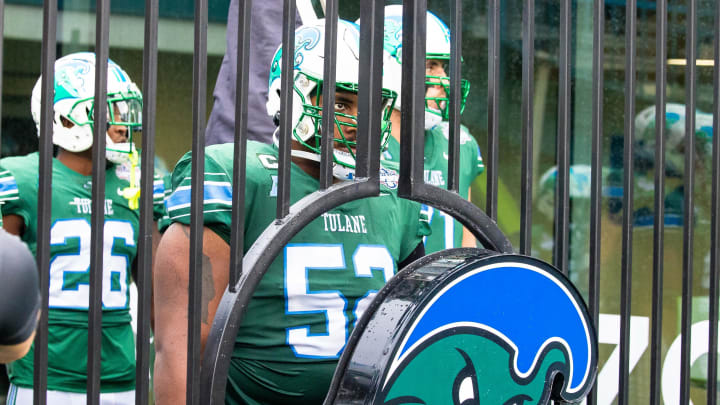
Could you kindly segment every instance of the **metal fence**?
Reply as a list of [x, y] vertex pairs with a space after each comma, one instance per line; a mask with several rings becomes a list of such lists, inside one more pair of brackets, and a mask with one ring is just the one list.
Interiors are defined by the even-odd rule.
[[[381, 75], [383, 1], [361, 2], [361, 65], [359, 100], [360, 110], [357, 182], [332, 185], [329, 114], [323, 110], [323, 156], [320, 189], [300, 206], [289, 206], [289, 148], [292, 60], [284, 53], [282, 62], [283, 82], [277, 219], [244, 256], [242, 250], [243, 216], [233, 215], [229, 289], [223, 298], [203, 357], [200, 353], [200, 300], [201, 290], [202, 210], [206, 96], [208, 1], [195, 1], [195, 37], [193, 65], [193, 159], [188, 374], [188, 403], [222, 402], [229, 357], [244, 305], [266, 269], [285, 243], [315, 217], [347, 201], [378, 195], [379, 156], [369, 152], [378, 148]], [[487, 170], [486, 214], [458, 196], [459, 135], [460, 131], [459, 91], [462, 0], [450, 1], [452, 39], [450, 121], [449, 180], [448, 191], [425, 184], [423, 177], [423, 143], [413, 135], [423, 131], [424, 51], [426, 1], [404, 0], [405, 14], [403, 36], [404, 57], [402, 106], [410, 106], [402, 116], [400, 196], [440, 208], [467, 226], [485, 247], [506, 252], [513, 249], [491, 220], [497, 218], [500, 93], [500, 0], [487, 1], [488, 69], [488, 144], [483, 149]], [[158, 61], [158, 0], [145, 1], [145, 44], [143, 54], [143, 116], [141, 222], [139, 245], [139, 313], [137, 347], [136, 404], [148, 404], [149, 394], [152, 215], [152, 185]], [[593, 0], [592, 96], [591, 133], [592, 157], [589, 241], [589, 280], [587, 302], [596, 325], [599, 320], [600, 290], [603, 117], [605, 0]], [[571, 0], [559, 1], [559, 27], [557, 173], [553, 264], [563, 271], [568, 268], [570, 194], [572, 25]], [[48, 306], [52, 137], [52, 73], [56, 54], [57, 0], [43, 1], [42, 100], [37, 259], [41, 277], [43, 308]], [[531, 255], [533, 176], [533, 96], [535, 25], [535, 1], [523, 2], [522, 45], [522, 140], [520, 253]], [[688, 135], [685, 146], [681, 344], [680, 404], [690, 402], [690, 386], [694, 219], [694, 138]], [[662, 404], [660, 385], [662, 360], [664, 216], [665, 176], [656, 170], [652, 263], [651, 367], [648, 384], [650, 404]], [[633, 170], [623, 171], [623, 199], [618, 404], [629, 404], [631, 300], [633, 239]], [[720, 152], [717, 136], [712, 139], [712, 197], [707, 390], [707, 404], [717, 403], [718, 280]], [[244, 165], [246, 138], [250, 0], [241, 3], [238, 36], [238, 62], [233, 213], [243, 211]], [[637, 64], [636, 49], [637, 0], [626, 1], [626, 22], [624, 168], [632, 168]], [[101, 279], [91, 272], [88, 356], [88, 404], [99, 404], [100, 372]], [[686, 133], [695, 132], [697, 1], [686, 1]], [[665, 117], [667, 64], [668, 0], [656, 0], [656, 110]], [[105, 106], [106, 70], [110, 0], [97, 0], [96, 38], [97, 68], [95, 106]], [[35, 404], [45, 404], [47, 381], [47, 311], [43, 311], [35, 345]], [[720, 119], [720, 2], [715, 9], [713, 123]], [[105, 113], [99, 111], [95, 128], [93, 184], [103, 184]], [[92, 268], [102, 268], [103, 210], [92, 210]], [[295, 1], [285, 0], [282, 43], [285, 50], [294, 43]], [[656, 121], [656, 167], [665, 166], [665, 120]], [[328, 0], [325, 7], [328, 38], [335, 38], [338, 1]], [[327, 40], [325, 78], [334, 82], [334, 44]], [[94, 187], [92, 205], [103, 206], [104, 188]], [[333, 105], [332, 86], [325, 86], [325, 106]], [[597, 404], [597, 391], [592, 392], [587, 403]]]

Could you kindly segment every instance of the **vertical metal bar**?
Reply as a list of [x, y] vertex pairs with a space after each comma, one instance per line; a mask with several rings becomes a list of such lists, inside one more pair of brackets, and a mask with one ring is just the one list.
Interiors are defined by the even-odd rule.
[[41, 63], [41, 103], [42, 107], [41, 112], [39, 144], [39, 163], [37, 229], [37, 245], [36, 258], [38, 267], [41, 297], [41, 311], [34, 346], [33, 403], [39, 405], [45, 405], [47, 401], [48, 328], [49, 281], [51, 202], [53, 151], [52, 133], [53, 128], [54, 72], [54, 64], [56, 56], [57, 0], [45, 0], [43, 8], [43, 33]]
[[208, 4], [207, 0], [196, 0], [195, 7], [194, 36], [192, 113], [193, 121], [191, 192], [191, 216], [189, 273], [188, 320], [187, 376], [186, 404], [196, 405], [200, 403], [200, 389], [201, 339], [201, 312], [203, 245], [203, 219], [205, 150], [206, 89], [207, 85], [207, 46]]
[[140, 236], [138, 246], [138, 280], [136, 280], [138, 289], [138, 318], [136, 350], [136, 376], [135, 399], [136, 405], [147, 405], [149, 398], [150, 339], [151, 335], [150, 327], [152, 303], [152, 266], [153, 228], [155, 224], [153, 220], [153, 204], [155, 140], [155, 123], [157, 83], [159, 0], [150, 0], [145, 2], [145, 16], [143, 62], [143, 120], [142, 125], [143, 131], [142, 142], [141, 171]]
[[694, 202], [695, 158], [694, 154], [695, 144], [696, 79], [697, 13], [695, 0], [688, 0], [687, 5], [686, 38], [686, 65], [685, 88], [686, 92], [685, 129], [686, 138], [685, 143], [684, 194], [683, 219], [683, 256], [681, 338], [680, 403], [685, 404], [690, 402], [690, 352], [691, 340], [692, 306], [694, 231]]
[[358, 143], [356, 151], [356, 175], [361, 178], [366, 177], [373, 179], [379, 179], [380, 146], [382, 89], [382, 59], [384, 32], [384, 2], [380, 0], [364, 1], [361, 10], [360, 44], [362, 44], [359, 57], [360, 65], [358, 82], [359, 86], [358, 99], [358, 122], [357, 135]]
[[110, 0], [98, 0], [96, 14], [96, 44], [94, 111], [94, 126], [93, 131], [94, 137], [92, 149], [92, 182], [91, 245], [90, 257], [88, 330], [87, 399], [88, 405], [98, 405], [100, 400], [101, 353], [102, 333], [102, 289], [105, 200], [106, 161], [105, 156], [107, 113], [107, 73], [109, 50], [109, 22]]
[[[720, 290], [718, 272], [718, 254], [720, 254], [720, 218], [716, 215], [711, 215], [710, 273], [710, 292], [709, 319], [710, 325], [709, 332], [707, 404], [715, 405], [717, 401], [718, 328], [718, 302]], [[712, 158], [712, 183], [711, 212], [716, 213], [720, 212], [720, 141], [717, 136], [718, 132], [720, 115], [720, 2], [716, 2], [715, 18], [713, 83], [714, 88], [713, 99], [713, 123]]]
[[522, 127], [521, 192], [521, 218], [520, 241], [520, 254], [531, 255], [532, 227], [532, 187], [533, 175], [532, 171], [533, 165], [533, 120], [534, 108], [533, 104], [534, 94], [534, 60], [535, 0], [526, 0], [524, 5], [522, 19], [522, 41], [523, 45], [522, 52]]
[[334, 106], [335, 102], [336, 63], [337, 57], [338, 2], [338, 0], [329, 0], [326, 5], [325, 31], [324, 66], [323, 79], [324, 85], [322, 91], [323, 106], [322, 111], [322, 129], [320, 177], [320, 189], [323, 190], [331, 186], [333, 182], [332, 164], [333, 160], [333, 143], [335, 124]]
[[488, 0], [488, 144], [486, 170], [487, 170], [486, 213], [492, 220], [497, 220], [498, 163], [499, 157], [499, 123], [500, 51], [500, 12], [501, 2], [497, 0]]
[[571, 10], [571, 0], [562, 0], [560, 10], [559, 67], [558, 112], [557, 157], [557, 179], [556, 184], [554, 265], [567, 275], [568, 253], [569, 206], [570, 127], [571, 87], [571, 33], [572, 29]]
[[666, 88], [667, 74], [667, 0], [657, 0], [656, 7], [656, 65], [655, 136], [655, 178], [653, 246], [653, 264], [651, 346], [650, 404], [657, 405], [661, 403], [660, 381], [662, 369], [662, 329], [664, 270], [664, 257], [665, 177], [665, 137], [667, 92]]
[[426, 46], [427, 0], [403, 0], [403, 33], [402, 44], [403, 52], [401, 105], [406, 106], [401, 117], [400, 168], [400, 179], [398, 191], [400, 196], [407, 197], [415, 194], [416, 187], [424, 184], [423, 172], [424, 168], [424, 138], [413, 135], [424, 133], [425, 62]]
[[628, 403], [629, 371], [629, 355], [632, 279], [632, 247], [634, 178], [633, 174], [634, 160], [634, 126], [636, 79], [636, 21], [637, 9], [636, 0], [628, 0], [626, 6], [626, 35], [625, 92], [625, 113], [624, 120], [625, 132], [624, 147], [623, 214], [621, 273], [621, 295], [620, 309], [621, 313], [619, 381], [618, 404], [623, 405]]
[[[600, 292], [601, 246], [602, 235], [601, 230], [602, 166], [603, 120], [604, 105], [603, 101], [604, 95], [604, 26], [605, 0], [594, 0], [593, 11], [593, 64], [592, 115], [591, 187], [590, 227], [589, 244], [589, 295], [588, 302], [590, 315], [596, 328], [597, 333], [599, 322]], [[592, 405], [597, 405], [597, 382], [588, 395], [587, 404]]]
[[284, 0], [282, 44], [281, 73], [281, 98], [278, 153], [279, 153], [278, 188], [276, 218], [281, 219], [289, 213], [290, 199], [290, 147], [292, 136], [292, 102], [294, 71], [294, 56], [296, 4], [294, 0]]
[[451, 0], [450, 5], [451, 55], [449, 69], [450, 82], [449, 103], [449, 130], [448, 161], [448, 190], [458, 192], [459, 186], [460, 158], [460, 144], [459, 140], [460, 132], [460, 116], [461, 96], [460, 92], [462, 75], [461, 55], [462, 51], [462, 1], [458, 0]]
[[242, 264], [244, 252], [244, 245], [246, 162], [248, 115], [248, 106], [250, 33], [252, 0], [246, 0], [238, 3], [237, 62], [236, 90], [234, 140], [234, 154], [231, 228], [229, 288], [230, 292], [236, 292], [236, 285], [243, 270]]

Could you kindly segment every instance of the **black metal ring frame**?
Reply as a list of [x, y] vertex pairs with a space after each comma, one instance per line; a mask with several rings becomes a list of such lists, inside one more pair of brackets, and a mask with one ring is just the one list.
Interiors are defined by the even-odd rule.
[[[379, 183], [374, 179], [335, 185], [307, 196], [293, 205], [288, 216], [271, 224], [258, 238], [246, 254], [243, 263], [244, 271], [237, 282], [235, 292], [226, 289], [218, 308], [209, 334], [202, 361], [201, 384], [201, 397], [210, 399], [210, 404], [224, 404], [226, 384], [232, 352], [239, 327], [254, 291], [271, 264], [287, 243], [310, 222], [324, 213], [347, 202], [379, 195]], [[431, 205], [448, 213], [465, 225], [486, 248], [504, 253], [512, 252], [512, 245], [491, 219], [476, 206], [455, 193], [432, 186], [415, 184], [412, 195], [402, 197]]]

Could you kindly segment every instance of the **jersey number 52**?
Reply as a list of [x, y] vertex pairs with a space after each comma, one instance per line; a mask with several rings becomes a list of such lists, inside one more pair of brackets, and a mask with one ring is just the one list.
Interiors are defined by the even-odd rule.
[[[325, 313], [327, 333], [319, 334], [312, 334], [309, 326], [287, 328], [287, 342], [297, 357], [326, 358], [331, 359], [338, 358], [345, 346], [348, 335], [348, 318], [345, 312], [348, 303], [346, 297], [339, 291], [309, 291], [308, 270], [348, 271], [345, 260], [343, 245], [339, 244], [320, 245], [316, 244], [287, 245], [285, 252], [285, 290], [287, 314]], [[371, 245], [358, 245], [352, 257], [355, 277], [367, 278], [372, 277], [372, 270], [381, 271], [386, 282], [394, 275], [395, 260], [385, 246]], [[355, 319], [360, 319], [378, 290], [368, 290], [362, 298], [357, 300], [354, 309]], [[342, 276], [328, 275], [346, 281]]]

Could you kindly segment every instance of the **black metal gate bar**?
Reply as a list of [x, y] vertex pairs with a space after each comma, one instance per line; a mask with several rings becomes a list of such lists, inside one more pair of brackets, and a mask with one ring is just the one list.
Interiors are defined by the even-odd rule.
[[667, 69], [667, 15], [668, 7], [667, 0], [657, 0], [656, 7], [656, 80], [655, 121], [655, 176], [653, 247], [653, 268], [651, 332], [650, 395], [650, 404], [657, 405], [661, 404], [662, 338], [663, 289], [664, 281], [664, 264], [665, 172], [665, 141], [667, 89], [666, 91]]
[[43, 33], [41, 63], [41, 110], [39, 142], [39, 163], [37, 229], [37, 243], [36, 258], [38, 267], [41, 298], [41, 312], [34, 344], [34, 353], [33, 400], [36, 405], [45, 405], [47, 400], [48, 327], [50, 237], [51, 209], [51, 197], [53, 153], [53, 146], [52, 137], [54, 109], [49, 100], [53, 100], [54, 88], [54, 64], [56, 56], [57, 0], [45, 0], [43, 8]]
[[359, 58], [358, 97], [358, 116], [356, 162], [356, 176], [360, 178], [367, 178], [378, 181], [379, 187], [379, 172], [380, 168], [378, 152], [380, 148], [381, 117], [381, 98], [383, 63], [382, 57], [384, 33], [384, 1], [380, 0], [364, 1], [360, 11], [360, 18], [362, 22], [360, 29], [360, 41], [361, 45]]
[[403, 90], [401, 96], [401, 104], [404, 110], [401, 116], [400, 169], [400, 181], [398, 187], [398, 194], [402, 197], [406, 197], [415, 193], [415, 188], [424, 183], [423, 170], [424, 143], [421, 138], [413, 135], [424, 132], [425, 57], [426, 53], [426, 28], [427, 0], [403, 0], [403, 13], [402, 17], [403, 25], [402, 40], [403, 60], [401, 76], [401, 86]]
[[[236, 94], [235, 106], [233, 164], [233, 178], [230, 252], [229, 283], [229, 289], [233, 293], [240, 275], [243, 271], [242, 262], [244, 251], [244, 226], [246, 167], [247, 133], [248, 119], [248, 96], [249, 68], [250, 32], [252, 0], [246, 0], [238, 4], [238, 20], [236, 67], [237, 65], [235, 96]], [[231, 21], [229, 15], [227, 21]]]
[[333, 184], [334, 178], [332, 170], [333, 154], [333, 142], [335, 123], [335, 115], [332, 107], [335, 103], [337, 47], [338, 11], [338, 0], [331, 0], [326, 3], [325, 16], [325, 32], [324, 55], [322, 100], [323, 100], [322, 110], [321, 157], [319, 184], [319, 189], [324, 190], [328, 188]]
[[486, 203], [485, 211], [490, 218], [497, 220], [498, 163], [499, 159], [499, 125], [500, 57], [500, 12], [501, 2], [497, 0], [488, 0], [488, 92], [487, 96], [488, 116], [488, 147], [486, 153], [485, 165], [487, 174]]
[[[588, 309], [597, 333], [599, 320], [600, 298], [601, 244], [602, 239], [601, 228], [602, 168], [603, 124], [604, 102], [604, 38], [605, 0], [594, 0], [593, 9], [593, 58], [592, 87], [591, 148], [591, 192], [589, 248], [589, 268]], [[588, 396], [587, 401], [588, 405], [597, 405], [597, 383], [595, 383]]]
[[448, 162], [448, 181], [447, 188], [449, 191], [458, 192], [459, 187], [460, 125], [460, 108], [461, 100], [460, 87], [462, 75], [461, 64], [462, 42], [462, 1], [454, 0], [449, 0], [450, 12], [450, 25], [451, 35], [450, 39], [451, 51], [451, 56], [449, 66], [450, 88], [449, 95], [449, 129]]
[[521, 220], [519, 253], [530, 256], [532, 248], [532, 206], [533, 156], [534, 130], [533, 126], [534, 104], [534, 69], [535, 39], [535, 0], [525, 0], [522, 18], [522, 104], [521, 109], [522, 121], [521, 198]]
[[145, 4], [145, 17], [143, 59], [143, 96], [141, 170], [140, 216], [138, 250], [138, 269], [136, 282], [138, 290], [138, 320], [137, 324], [135, 405], [148, 405], [149, 397], [150, 339], [152, 335], [150, 330], [152, 299], [152, 262], [154, 225], [153, 218], [154, 188], [154, 169], [157, 93], [158, 35], [159, 0], [148, 0]]
[[200, 388], [199, 384], [201, 357], [201, 315], [203, 243], [203, 218], [205, 150], [205, 122], [206, 112], [208, 4], [207, 0], [196, 0], [195, 5], [194, 36], [192, 105], [192, 120], [193, 132], [192, 147], [191, 202], [189, 275], [188, 314], [187, 380], [186, 403], [190, 405], [198, 405], [200, 401]]
[[[720, 218], [716, 215], [711, 215], [710, 273], [709, 336], [709, 343], [707, 399], [707, 404], [716, 405], [717, 399], [718, 331], [718, 301], [719, 297], [718, 256], [720, 252]], [[716, 2], [714, 33], [713, 103], [713, 114], [712, 181], [711, 213], [716, 213], [720, 212], [720, 161], [720, 141], [717, 136], [718, 132], [720, 115], [720, 3]]]
[[688, 0], [687, 4], [686, 27], [686, 64], [685, 87], [686, 96], [685, 123], [685, 156], [684, 179], [683, 232], [683, 259], [681, 333], [680, 398], [680, 404], [690, 403], [690, 360], [692, 309], [694, 229], [694, 196], [695, 134], [696, 110], [695, 106], [696, 90], [696, 79], [697, 13], [695, 0]]
[[559, 82], [558, 95], [557, 163], [557, 172], [555, 210], [555, 230], [553, 250], [553, 256], [554, 265], [565, 274], [568, 274], [568, 240], [569, 218], [569, 178], [570, 156], [570, 114], [571, 92], [571, 60], [572, 56], [571, 43], [572, 20], [571, 15], [572, 4], [570, 0], [562, 0], [560, 4], [560, 13], [558, 69]]
[[281, 98], [278, 152], [279, 156], [277, 206], [276, 215], [277, 219], [283, 218], [289, 213], [290, 199], [290, 145], [291, 141], [293, 100], [294, 52], [288, 52], [290, 48], [294, 50], [296, 5], [295, 0], [284, 0], [283, 22], [281, 70]]
[[498, 160], [500, 150], [499, 140], [500, 128], [500, 10], [501, 4], [500, 0], [488, 0], [488, 116], [488, 141], [487, 158], [485, 162], [485, 170], [487, 174], [487, 181], [485, 211], [490, 218], [497, 221]]
[[626, 4], [625, 45], [625, 109], [624, 113], [623, 202], [621, 275], [620, 306], [621, 317], [620, 336], [620, 353], [619, 376], [618, 405], [628, 404], [629, 398], [629, 354], [631, 309], [633, 212], [634, 158], [633, 153], [635, 105], [636, 79], [636, 38], [637, 26], [636, 22], [637, 10], [636, 0], [628, 0]]
[[105, 157], [107, 124], [108, 120], [107, 91], [109, 44], [109, 24], [110, 0], [98, 0], [96, 14], [95, 69], [94, 109], [94, 121], [92, 151], [92, 189], [91, 198], [92, 202], [91, 219], [89, 293], [88, 326], [87, 395], [87, 405], [98, 405], [100, 401], [101, 352], [102, 334], [102, 293], [104, 238], [106, 161]]

